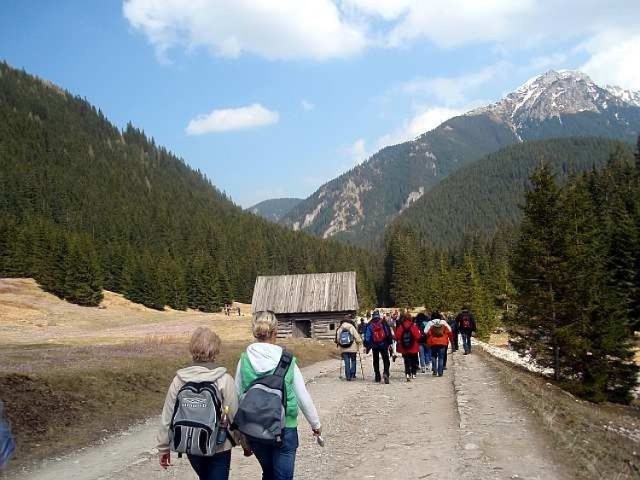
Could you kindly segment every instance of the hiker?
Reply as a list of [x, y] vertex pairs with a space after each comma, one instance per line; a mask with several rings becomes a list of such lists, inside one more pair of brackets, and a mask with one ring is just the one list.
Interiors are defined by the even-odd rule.
[[459, 347], [459, 340], [458, 336], [459, 334], [456, 319], [452, 315], [447, 318], [447, 322], [452, 332], [451, 353], [458, 351]]
[[359, 335], [362, 336], [363, 336], [366, 328], [366, 324], [364, 318], [361, 317], [358, 326], [357, 330]]
[[467, 355], [471, 353], [471, 338], [473, 333], [477, 331], [476, 319], [465, 305], [462, 309], [455, 319], [456, 326], [462, 337], [464, 355]]
[[426, 373], [431, 368], [431, 352], [426, 343], [426, 334], [424, 333], [427, 325], [430, 319], [425, 313], [421, 312], [416, 316], [415, 323], [419, 330], [421, 335], [419, 342], [419, 367], [422, 373]]
[[362, 339], [357, 330], [350, 315], [345, 315], [342, 323], [336, 332], [335, 342], [341, 353], [345, 367], [345, 375], [346, 381], [350, 381], [356, 379], [356, 356], [362, 346]]
[[[222, 432], [220, 438], [211, 434], [220, 424], [222, 416], [226, 413], [228, 421], [232, 421], [238, 406], [238, 398], [233, 379], [227, 372], [225, 368], [216, 366], [215, 361], [221, 349], [221, 340], [213, 331], [205, 327], [198, 327], [192, 335], [189, 346], [194, 365], [178, 370], [167, 392], [162, 413], [157, 439], [160, 465], [164, 470], [172, 465], [170, 461], [170, 449], [187, 454], [187, 458], [200, 480], [224, 480], [229, 478], [232, 447], [241, 439], [237, 433], [233, 434], [229, 431]], [[203, 410], [201, 405], [206, 405], [207, 415], [202, 415]], [[213, 418], [218, 419], [215, 425], [208, 423]], [[198, 443], [190, 441], [192, 436], [199, 439]], [[198, 410], [187, 406], [197, 404]]]
[[402, 354], [405, 370], [406, 381], [409, 382], [416, 377], [418, 365], [419, 342], [421, 335], [420, 331], [414, 322], [410, 312], [405, 312], [401, 320], [396, 328], [395, 336], [397, 340], [397, 346], [398, 352]]
[[439, 318], [431, 319], [426, 329], [425, 333], [427, 337], [427, 343], [431, 349], [432, 359], [432, 375], [442, 377], [445, 365], [445, 357], [449, 342], [452, 336], [451, 331], [445, 321]]
[[379, 364], [381, 356], [383, 363], [383, 378], [385, 384], [389, 384], [389, 371], [390, 367], [389, 354], [389, 348], [392, 342], [392, 331], [387, 322], [381, 318], [379, 310], [374, 310], [371, 321], [369, 322], [365, 331], [364, 345], [367, 353], [371, 350], [373, 351], [373, 360], [374, 378], [375, 382], [380, 383], [381, 379]]
[[395, 337], [395, 331], [397, 324], [398, 320], [397, 316], [390, 315], [389, 313], [385, 313], [382, 318], [387, 324], [391, 332], [391, 341], [388, 348], [388, 353], [394, 363], [397, 358], [397, 341]]
[[[295, 459], [298, 446], [298, 407], [301, 410], [311, 427], [314, 436], [321, 436], [321, 423], [315, 406], [305, 385], [305, 381], [293, 355], [276, 344], [278, 323], [275, 314], [269, 311], [255, 312], [252, 322], [252, 332], [257, 342], [253, 343], [242, 353], [238, 364], [235, 378], [237, 391], [241, 395], [246, 394], [240, 403], [237, 420], [244, 418], [249, 420], [256, 433], [253, 437], [244, 432], [251, 450], [256, 457], [262, 469], [262, 480], [292, 480], [294, 476]], [[286, 402], [284, 429], [278, 429], [276, 442], [257, 436], [264, 433], [271, 424], [264, 426], [261, 422], [269, 412], [278, 420], [279, 425], [282, 406], [282, 400], [262, 389], [250, 387], [261, 381], [266, 382], [268, 378], [274, 378], [276, 374], [282, 374], [283, 392]], [[273, 412], [255, 411], [256, 406], [261, 404], [255, 401], [261, 394], [267, 404], [275, 397], [275, 407]], [[253, 400], [245, 405], [244, 400], [248, 400], [250, 392], [255, 393]], [[243, 424], [235, 425], [243, 432]]]
[[4, 468], [8, 463], [15, 450], [15, 440], [13, 436], [8, 422], [4, 414], [4, 404], [0, 399], [0, 470]]

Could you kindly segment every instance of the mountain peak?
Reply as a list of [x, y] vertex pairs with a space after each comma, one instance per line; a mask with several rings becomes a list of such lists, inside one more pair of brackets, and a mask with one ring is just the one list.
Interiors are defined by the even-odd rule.
[[527, 81], [516, 90], [497, 102], [493, 104], [473, 110], [468, 115], [488, 114], [496, 117], [507, 124], [519, 136], [523, 127], [533, 122], [539, 123], [551, 119], [562, 123], [562, 116], [587, 111], [599, 113], [620, 107], [631, 106], [640, 106], [640, 92], [631, 92], [615, 87], [600, 87], [585, 73], [575, 70], [550, 70]]

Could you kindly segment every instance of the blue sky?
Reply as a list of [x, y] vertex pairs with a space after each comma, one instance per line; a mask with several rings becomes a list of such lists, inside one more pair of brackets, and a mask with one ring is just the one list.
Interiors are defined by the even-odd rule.
[[493, 1], [459, 0], [172, 0], [38, 1], [4, 0], [0, 8], [0, 57], [12, 65], [52, 81], [95, 104], [119, 127], [130, 121], [210, 177], [216, 185], [244, 207], [266, 198], [309, 195], [326, 181], [353, 167], [383, 146], [409, 139], [434, 127], [446, 118], [499, 98], [533, 76], [552, 68], [580, 68], [599, 83], [610, 83], [640, 91], [640, 26], [640, 2], [616, 0], [604, 4], [594, 0], [554, 2], [547, 0]]

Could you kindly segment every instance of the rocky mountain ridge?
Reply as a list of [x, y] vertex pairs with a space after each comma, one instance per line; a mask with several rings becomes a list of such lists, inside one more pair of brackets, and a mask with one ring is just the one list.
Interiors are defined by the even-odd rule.
[[530, 80], [498, 102], [471, 111], [463, 115], [449, 119], [434, 129], [419, 136], [414, 140], [384, 148], [365, 162], [322, 186], [283, 217], [280, 222], [295, 230], [303, 230], [325, 238], [332, 237], [362, 245], [372, 244], [386, 225], [443, 179], [461, 167], [511, 144], [532, 140], [561, 137], [594, 136], [633, 141], [640, 131], [640, 92], [632, 92], [616, 87], [600, 87], [582, 72], [566, 70], [556, 71], [552, 70]]

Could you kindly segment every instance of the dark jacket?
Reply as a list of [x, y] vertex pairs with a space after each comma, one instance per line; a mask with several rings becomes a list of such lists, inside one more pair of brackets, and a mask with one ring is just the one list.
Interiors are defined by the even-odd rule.
[[[374, 317], [367, 325], [364, 336], [364, 344], [367, 351], [371, 349], [377, 349], [382, 350], [387, 348], [391, 345], [393, 337], [391, 329], [388, 323], [384, 320], [380, 318], [376, 319]], [[380, 343], [374, 344], [373, 339], [373, 330], [378, 321], [380, 322], [385, 333], [385, 340]]]
[[[476, 321], [474, 316], [469, 310], [463, 309], [457, 316], [455, 320], [456, 328], [458, 332], [465, 333], [469, 333], [477, 331]], [[465, 316], [468, 316], [471, 322], [471, 328], [463, 328], [463, 320]]]

